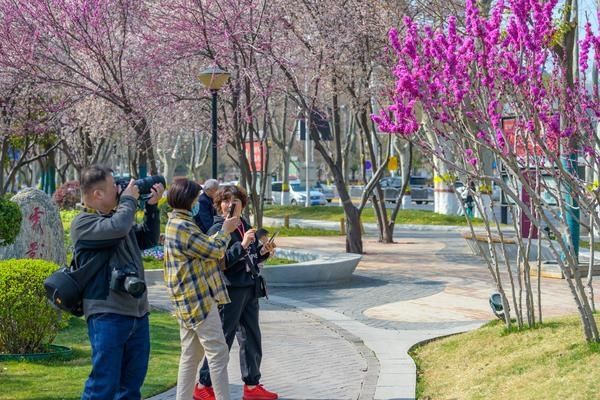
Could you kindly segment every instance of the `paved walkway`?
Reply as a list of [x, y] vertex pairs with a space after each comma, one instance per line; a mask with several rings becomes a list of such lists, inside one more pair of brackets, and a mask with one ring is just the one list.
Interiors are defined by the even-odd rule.
[[[367, 367], [367, 358], [360, 354], [367, 349], [343, 338], [343, 330], [332, 328], [304, 312], [272, 302], [262, 302], [261, 307], [261, 328], [263, 336], [263, 350], [262, 383], [268, 388], [281, 394], [281, 399], [299, 399], [308, 398], [305, 393], [310, 393], [310, 399], [355, 399], [361, 397], [362, 383], [368, 378], [368, 372], [377, 377], [376, 370], [369, 371]], [[235, 342], [230, 355], [229, 372], [232, 399], [240, 399], [242, 395], [242, 384], [239, 366], [239, 348]], [[171, 310], [163, 285], [152, 285], [149, 289], [152, 305]], [[175, 399], [175, 390], [173, 389], [151, 399], [155, 400], [168, 400]]]
[[[364, 241], [365, 254], [350, 282], [332, 287], [270, 288], [271, 300], [262, 303], [261, 321], [264, 337], [263, 384], [279, 392], [283, 399], [412, 399], [415, 395], [415, 367], [407, 352], [414, 344], [432, 338], [476, 328], [492, 318], [487, 302], [490, 293], [494, 291], [488, 271], [480, 258], [470, 255], [468, 247], [458, 232], [464, 228], [436, 228], [427, 230], [404, 226], [396, 229], [395, 244], [380, 244], [370, 235], [373, 228], [366, 224], [367, 236]], [[545, 317], [576, 312], [566, 284], [561, 280], [544, 279], [542, 297]], [[344, 237], [278, 238], [280, 247], [344, 252]], [[232, 350], [230, 373], [233, 398], [240, 398], [239, 373], [236, 350]], [[158, 285], [150, 289], [151, 303], [166, 305], [163, 288]], [[314, 221], [297, 221], [301, 226], [314, 225]], [[331, 223], [321, 223], [317, 226], [330, 227]], [[168, 394], [155, 399], [169, 399]]]

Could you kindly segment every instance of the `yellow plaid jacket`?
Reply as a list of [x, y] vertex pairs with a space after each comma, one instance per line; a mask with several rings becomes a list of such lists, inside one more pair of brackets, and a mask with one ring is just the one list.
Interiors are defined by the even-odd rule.
[[191, 212], [183, 210], [176, 210], [170, 213], [165, 230], [164, 279], [175, 309], [175, 314], [185, 327], [192, 329], [206, 318], [215, 301], [219, 304], [225, 304], [231, 302], [218, 265], [219, 259], [223, 258], [230, 239], [229, 233], [219, 232], [213, 236], [209, 236], [203, 233], [193, 220]]

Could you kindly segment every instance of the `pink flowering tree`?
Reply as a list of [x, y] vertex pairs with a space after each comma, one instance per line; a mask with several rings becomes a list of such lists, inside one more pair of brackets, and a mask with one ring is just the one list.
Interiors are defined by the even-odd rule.
[[144, 44], [143, 35], [146, 28], [147, 8], [145, 2], [125, 1], [119, 2], [92, 0], [62, 1], [58, 0], [1, 0], [0, 5], [0, 65], [6, 70], [55, 87], [69, 89], [70, 97], [66, 103], [74, 103], [79, 99], [91, 96], [109, 103], [118, 110], [136, 136], [137, 156], [133, 162], [141, 174], [158, 172], [152, 144], [152, 139], [146, 115], [147, 110], [155, 105], [147, 95], [160, 70], [152, 69], [141, 55]]
[[[148, 35], [153, 51], [151, 57], [155, 63], [163, 65], [171, 63], [176, 69], [188, 64], [196, 70], [188, 76], [188, 91], [180, 90], [175, 93], [175, 101], [195, 101], [203, 104], [196, 107], [210, 107], [210, 92], [198, 83], [197, 76], [202, 70], [212, 66], [218, 66], [231, 74], [229, 82], [219, 90], [219, 147], [223, 150], [220, 154], [229, 157], [240, 170], [240, 184], [248, 189], [251, 209], [257, 226], [262, 225], [262, 212], [268, 177], [269, 142], [272, 128], [270, 118], [274, 95], [281, 92], [282, 74], [273, 65], [271, 54], [282, 54], [289, 42], [280, 35], [283, 31], [281, 15], [277, 2], [261, 2], [250, 0], [202, 1], [179, 0], [158, 3], [164, 6], [153, 9], [151, 22], [154, 34]], [[262, 164], [255, 162], [254, 153], [246, 150], [265, 143], [263, 158], [266, 162]]]
[[[369, 117], [373, 110], [372, 98], [376, 90], [376, 82], [380, 80], [377, 71], [382, 63], [381, 58], [386, 47], [384, 27], [394, 22], [409, 9], [407, 2], [351, 1], [332, 1], [328, 2], [293, 2], [285, 5], [286, 30], [296, 43], [285, 59], [297, 60], [294, 64], [279, 63], [279, 68], [283, 71], [288, 81], [290, 94], [305, 114], [312, 115], [311, 110], [330, 110], [327, 114], [330, 123], [333, 141], [324, 141], [314, 128], [309, 138], [327, 166], [332, 177], [345, 214], [347, 227], [346, 248], [347, 252], [362, 253], [363, 247], [360, 220], [362, 212], [369, 200], [374, 206], [380, 231], [380, 241], [391, 242], [392, 236], [383, 194], [379, 183], [391, 153], [392, 141], [387, 138], [380, 139]], [[373, 174], [369, 179], [363, 174], [365, 187], [357, 206], [352, 201], [345, 172], [348, 153], [354, 142], [360, 149], [360, 163], [364, 166], [367, 159], [373, 164]], [[343, 121], [347, 109], [349, 117]]]
[[[484, 218], [485, 240], [477, 243], [503, 301], [505, 323], [510, 326], [511, 307], [521, 328], [525, 318], [530, 325], [536, 324], [535, 307], [537, 302], [539, 323], [541, 319], [540, 275], [544, 249], [549, 252], [570, 289], [581, 318], [585, 337], [589, 341], [598, 341], [599, 335], [592, 313], [593, 297], [586, 293], [575, 240], [580, 224], [592, 230], [600, 221], [596, 210], [599, 194], [596, 186], [578, 176], [574, 160], [583, 159], [593, 170], [598, 171], [598, 157], [595, 127], [600, 110], [597, 93], [590, 93], [583, 78], [590, 62], [590, 48], [600, 49], [600, 41], [589, 26], [581, 47], [579, 64], [573, 62], [576, 20], [567, 4], [558, 22], [554, 20], [558, 2], [529, 0], [498, 1], [488, 9], [479, 8], [474, 0], [466, 0], [463, 25], [458, 26], [456, 18], [450, 17], [442, 30], [405, 18], [402, 36], [393, 28], [388, 35], [398, 61], [393, 70], [396, 84], [390, 94], [391, 104], [372, 118], [384, 131], [409, 137], [426, 152], [440, 159], [449, 172], [444, 177], [451, 185], [458, 176], [466, 183], [466, 191], [475, 197], [475, 210]], [[516, 259], [509, 257], [506, 246], [497, 247], [494, 242], [506, 243], [505, 230], [489, 195], [492, 184], [501, 187], [508, 202], [516, 235], [515, 240], [518, 250]], [[530, 268], [534, 259], [538, 272], [538, 297], [533, 295]], [[471, 224], [471, 239], [478, 235]], [[582, 219], [573, 209], [581, 210]], [[510, 290], [502, 283], [509, 281]], [[494, 163], [499, 171], [491, 171]], [[465, 209], [464, 199], [458, 198]]]
[[50, 88], [18, 74], [8, 74], [4, 72], [0, 74], [0, 194], [10, 191], [18, 190], [20, 185], [33, 183], [34, 179], [26, 172], [39, 166], [44, 178], [42, 188], [52, 194], [55, 187], [55, 181], [54, 158], [57, 147], [62, 144], [57, 128], [57, 117], [52, 111], [60, 97], [52, 92]]

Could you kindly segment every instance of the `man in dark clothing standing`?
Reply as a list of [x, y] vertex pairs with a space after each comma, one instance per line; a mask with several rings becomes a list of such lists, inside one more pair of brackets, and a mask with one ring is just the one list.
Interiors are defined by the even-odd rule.
[[[100, 253], [108, 253], [108, 261], [84, 289], [83, 305], [92, 351], [92, 370], [84, 388], [82, 399], [141, 399], [140, 389], [144, 381], [147, 370], [150, 348], [148, 316], [149, 306], [145, 287], [141, 286], [143, 292], [131, 290], [131, 286], [122, 284], [128, 277], [130, 284], [135, 278], [144, 280], [144, 272], [140, 248], [150, 248], [158, 243], [160, 224], [157, 204], [164, 190], [161, 184], [153, 185], [151, 196], [145, 204], [144, 224], [135, 225], [135, 216], [140, 192], [133, 179], [119, 195], [110, 168], [94, 165], [82, 171], [80, 182], [84, 210], [72, 220], [71, 237], [76, 250], [75, 258], [79, 264], [82, 259]], [[124, 278], [115, 280], [114, 276]]]
[[192, 214], [195, 221], [202, 231], [205, 234], [212, 226], [214, 222], [214, 218], [217, 214], [213, 204], [213, 200], [216, 193], [219, 188], [219, 184], [217, 180], [213, 179], [209, 179], [204, 182], [203, 188], [203, 192], [200, 196], [198, 201], [192, 209]]

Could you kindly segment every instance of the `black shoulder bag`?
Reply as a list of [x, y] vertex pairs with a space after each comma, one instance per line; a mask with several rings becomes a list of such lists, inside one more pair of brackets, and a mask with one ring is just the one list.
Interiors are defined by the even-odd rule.
[[65, 311], [79, 317], [83, 315], [83, 293], [86, 286], [96, 275], [102, 268], [107, 266], [113, 250], [112, 248], [101, 250], [86, 250], [96, 252], [98, 256], [87, 259], [90, 260], [83, 265], [77, 265], [77, 259], [81, 251], [76, 244], [73, 253], [73, 258], [69, 266], [63, 266], [50, 275], [44, 282], [44, 286], [46, 290], [46, 296], [51, 304], [60, 310]]
[[264, 297], [268, 299], [268, 291], [266, 282], [263, 276], [259, 274], [259, 269], [257, 265], [252, 261], [251, 257], [246, 253], [245, 259], [250, 268], [250, 273], [252, 278], [254, 282], [254, 293], [256, 298], [260, 298]]

